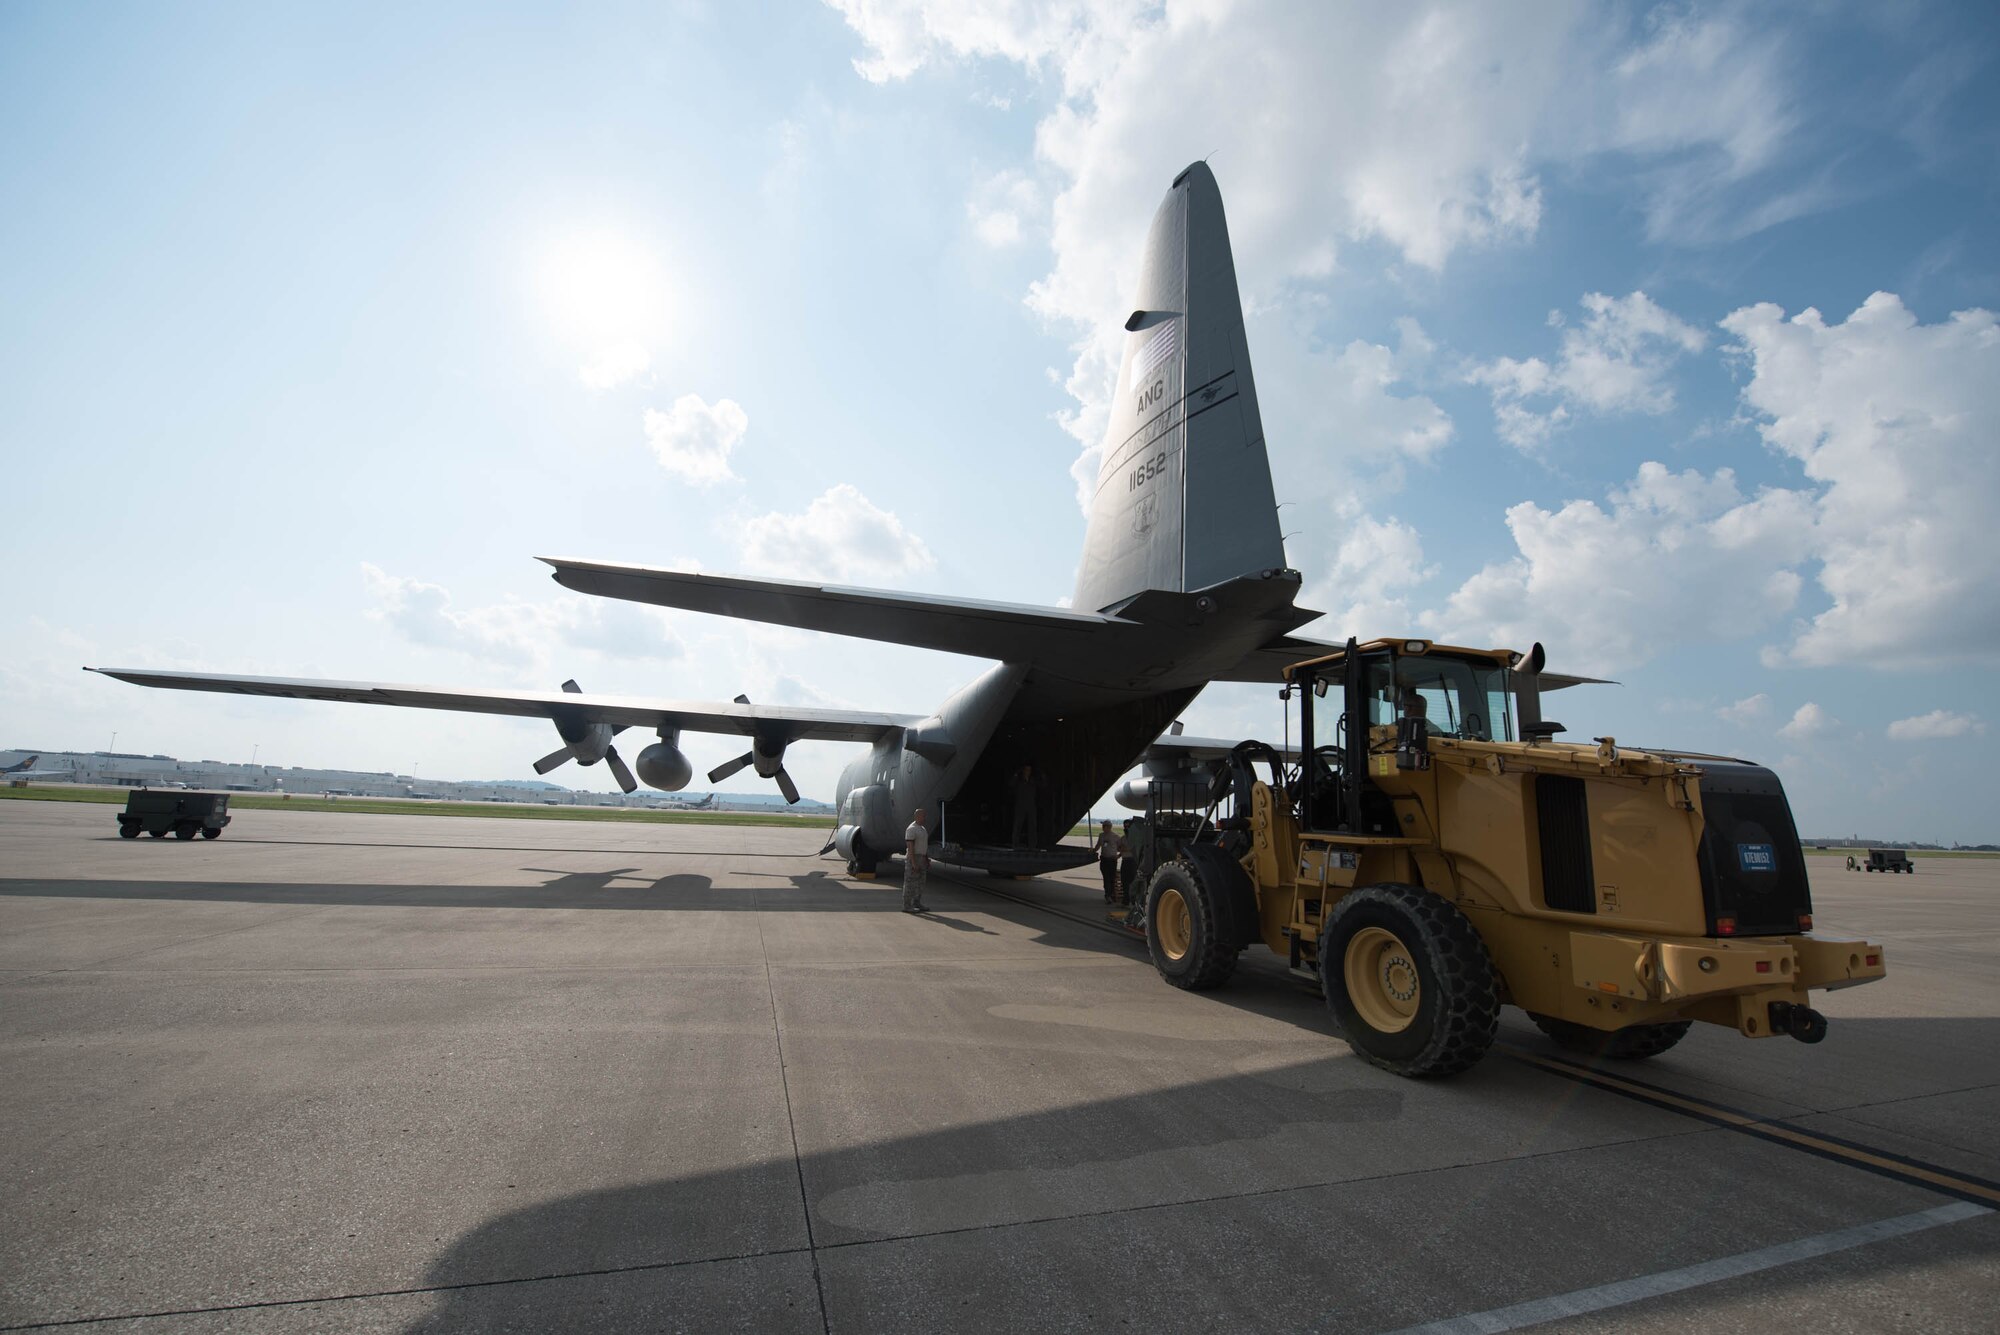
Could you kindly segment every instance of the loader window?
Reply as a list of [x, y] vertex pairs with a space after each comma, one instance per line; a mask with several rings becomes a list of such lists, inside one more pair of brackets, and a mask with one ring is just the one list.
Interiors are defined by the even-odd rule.
[[1396, 657], [1392, 678], [1387, 664], [1371, 665], [1368, 693], [1371, 725], [1395, 724], [1407, 715], [1422, 714], [1429, 735], [1481, 741], [1513, 741], [1513, 723], [1503, 670], [1494, 664], [1432, 654]]

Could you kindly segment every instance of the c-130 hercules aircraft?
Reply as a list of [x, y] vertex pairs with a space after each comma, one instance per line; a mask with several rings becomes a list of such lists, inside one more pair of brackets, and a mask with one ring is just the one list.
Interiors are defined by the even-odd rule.
[[[1149, 777], [1120, 791], [1141, 803], [1146, 782], [1205, 777], [1233, 743], [1162, 732], [1210, 681], [1280, 683], [1286, 666], [1339, 648], [1289, 633], [1320, 614], [1294, 605], [1302, 578], [1285, 560], [1222, 201], [1209, 167], [1197, 161], [1176, 176], [1150, 227], [1071, 610], [716, 575], [545, 556], [557, 582], [579, 592], [998, 660], [928, 716], [629, 698], [585, 694], [571, 681], [559, 692], [519, 693], [392, 684], [90, 668], [144, 686], [542, 717], [553, 720], [565, 745], [535, 765], [543, 774], [565, 762], [607, 763], [623, 788], [684, 789], [693, 775], [678, 740], [685, 730], [747, 736], [750, 749], [707, 775], [715, 783], [747, 766], [799, 799], [783, 763], [788, 744], [805, 739], [867, 742], [871, 750], [845, 768], [838, 783], [836, 849], [860, 872], [900, 849], [914, 811], [925, 810], [939, 862], [1017, 875], [1081, 865], [1091, 850], [1059, 842], [1120, 773], [1143, 761]], [[1016, 842], [1015, 804], [1023, 765], [1033, 765], [1031, 837]], [[657, 733], [628, 769], [611, 740], [628, 727]], [[1544, 673], [1544, 691], [1579, 680]]]

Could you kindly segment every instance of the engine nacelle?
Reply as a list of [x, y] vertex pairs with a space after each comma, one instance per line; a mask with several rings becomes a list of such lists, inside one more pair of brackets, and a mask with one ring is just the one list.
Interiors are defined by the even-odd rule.
[[645, 747], [636, 758], [635, 770], [640, 780], [651, 788], [671, 792], [683, 790], [691, 782], [692, 772], [691, 762], [677, 746], [665, 741], [659, 741]]
[[577, 730], [578, 735], [572, 739], [567, 730], [562, 730], [565, 740], [571, 742], [573, 749], [573, 757], [578, 764], [588, 766], [596, 764], [603, 760], [612, 743], [615, 729], [608, 723], [590, 723]]
[[[852, 789], [847, 795], [838, 814], [839, 825], [866, 831], [877, 839], [890, 840], [897, 834], [889, 789], [883, 784], [869, 784]], [[893, 839], [900, 846], [901, 840]]]
[[761, 777], [767, 779], [775, 778], [782, 768], [787, 744], [782, 741], [777, 742], [774, 748], [767, 750], [762, 738], [753, 738], [751, 749], [754, 770]]
[[837, 828], [834, 838], [835, 849], [839, 856], [851, 863], [857, 860], [855, 842], [860, 834], [859, 827], [851, 825], [842, 825]]
[[1127, 810], [1143, 812], [1148, 808], [1149, 798], [1156, 798], [1163, 807], [1198, 808], [1207, 806], [1211, 779], [1207, 772], [1198, 769], [1165, 776], [1144, 775], [1124, 780], [1113, 789], [1113, 799]]

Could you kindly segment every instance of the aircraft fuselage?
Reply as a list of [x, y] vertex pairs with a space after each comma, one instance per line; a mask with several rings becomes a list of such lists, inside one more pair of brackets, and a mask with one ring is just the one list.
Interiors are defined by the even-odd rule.
[[[1190, 593], [1148, 592], [1106, 611], [1144, 626], [1149, 634], [1124, 641], [1116, 662], [1099, 662], [1086, 652], [1066, 663], [1000, 663], [954, 694], [924, 723], [882, 739], [842, 771], [836, 791], [838, 850], [857, 866], [900, 853], [915, 811], [924, 810], [938, 860], [1000, 871], [1033, 871], [1082, 862], [1087, 851], [1074, 847], [1068, 856], [1053, 851], [1089, 807], [1215, 676], [1305, 617], [1292, 606], [1300, 581], [1296, 571], [1275, 570]], [[1031, 766], [1032, 836], [1018, 840], [1014, 817], [1022, 766]]]

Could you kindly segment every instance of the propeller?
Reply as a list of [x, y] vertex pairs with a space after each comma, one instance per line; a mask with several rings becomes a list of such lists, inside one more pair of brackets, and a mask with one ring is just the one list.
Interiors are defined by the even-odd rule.
[[[631, 793], [640, 785], [610, 740], [624, 729], [607, 723], [586, 721], [562, 706], [553, 714], [553, 722], [566, 745], [534, 762], [535, 773], [545, 775], [573, 759], [586, 767], [603, 760], [624, 792]], [[572, 678], [561, 685], [563, 692], [580, 695], [582, 687]]]
[[[759, 730], [753, 731], [751, 749], [739, 756], [717, 766], [708, 772], [709, 783], [718, 783], [747, 767], [754, 766], [759, 776], [773, 779], [789, 805], [801, 801], [799, 790], [782, 763], [788, 739]], [[734, 702], [746, 706], [751, 703], [747, 695], [737, 695]]]

